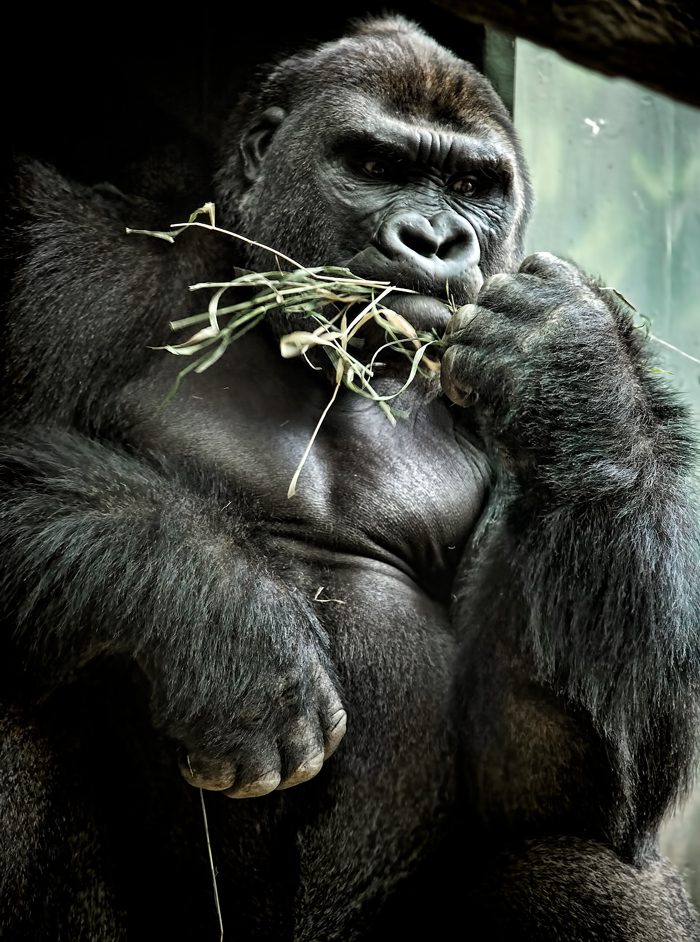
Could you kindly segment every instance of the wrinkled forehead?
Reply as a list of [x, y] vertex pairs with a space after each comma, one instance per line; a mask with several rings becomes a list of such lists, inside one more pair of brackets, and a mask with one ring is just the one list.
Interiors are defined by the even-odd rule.
[[439, 163], [448, 171], [452, 162], [457, 168], [467, 155], [495, 168], [517, 163], [517, 154], [512, 141], [499, 122], [489, 114], [469, 112], [462, 116], [449, 115], [445, 117], [429, 105], [408, 109], [398, 107], [395, 102], [357, 90], [345, 93], [341, 106], [331, 92], [322, 108], [318, 110], [318, 101], [307, 109], [302, 109], [301, 124], [306, 130], [315, 125], [318, 139], [335, 148], [357, 148], [369, 153], [385, 154], [412, 162]]

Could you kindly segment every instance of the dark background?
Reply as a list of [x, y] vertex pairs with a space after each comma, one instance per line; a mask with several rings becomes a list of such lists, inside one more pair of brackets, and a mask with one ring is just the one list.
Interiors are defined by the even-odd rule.
[[190, 187], [198, 192], [213, 165], [222, 122], [240, 90], [254, 80], [259, 65], [302, 45], [339, 36], [349, 18], [390, 8], [420, 22], [440, 43], [482, 68], [485, 25], [532, 38], [590, 66], [635, 78], [687, 101], [700, 104], [700, 29], [695, 0], [530, 0], [442, 0], [397, 0], [392, 4], [351, 0], [327, 5], [320, 17], [317, 5], [253, 3], [217, 5], [216, 12], [205, 2], [186, 7], [187, 15], [174, 15], [167, 5], [143, 4], [141, 8], [98, 7], [93, 21], [58, 5], [39, 15], [33, 5], [13, 10], [13, 24], [5, 27], [0, 65], [3, 94], [4, 157], [14, 152], [28, 153], [55, 164], [68, 176], [88, 184], [109, 181], [128, 192], [144, 188], [156, 199], [171, 188], [167, 167], [178, 165], [194, 176]]
[[[163, 167], [178, 157], [193, 170], [214, 157], [223, 122], [238, 93], [255, 78], [259, 65], [302, 45], [339, 36], [350, 17], [383, 11], [384, 3], [336, 3], [320, 18], [304, 12], [304, 3], [272, 8], [264, 3], [250, 5], [244, 19], [238, 11], [243, 5], [229, 4], [214, 13], [202, 6], [192, 17], [170, 16], [164, 6], [160, 24], [150, 12], [147, 23], [116, 12], [106, 26], [92, 27], [57, 10], [13, 33], [12, 47], [2, 58], [6, 149], [29, 154], [54, 163], [65, 175], [88, 184], [109, 181], [131, 193], [152, 163], [154, 176], [163, 176]], [[440, 42], [480, 66], [484, 29], [425, 1], [394, 4], [393, 8], [420, 22]], [[158, 198], [157, 185], [168, 191], [168, 179], [148, 181], [149, 195]]]

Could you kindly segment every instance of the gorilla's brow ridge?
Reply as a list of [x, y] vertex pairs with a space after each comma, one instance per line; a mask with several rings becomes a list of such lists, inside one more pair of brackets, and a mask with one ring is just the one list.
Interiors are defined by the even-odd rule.
[[[512, 169], [512, 158], [507, 144], [494, 138], [486, 140], [465, 134], [431, 131], [429, 142], [426, 136], [429, 129], [391, 118], [376, 128], [350, 128], [340, 135], [333, 148], [336, 153], [348, 153], [436, 166], [441, 164], [447, 172], [463, 171], [475, 167], [486, 169], [498, 174], [508, 174]], [[435, 141], [440, 138], [437, 148]]]

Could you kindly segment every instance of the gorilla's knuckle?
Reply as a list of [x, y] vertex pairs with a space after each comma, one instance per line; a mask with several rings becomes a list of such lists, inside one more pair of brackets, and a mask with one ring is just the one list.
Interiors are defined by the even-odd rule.
[[521, 264], [519, 271], [523, 274], [529, 274], [541, 277], [554, 275], [558, 275], [572, 267], [570, 263], [551, 253], [547, 252], [538, 252], [526, 257]]
[[281, 779], [281, 773], [277, 768], [264, 773], [250, 783], [237, 786], [230, 787], [223, 793], [226, 797], [237, 799], [260, 797], [267, 795], [276, 790], [279, 786]]
[[560, 284], [563, 289], [567, 288], [571, 291], [580, 290], [589, 284], [589, 279], [576, 264], [568, 259], [564, 259], [547, 252], [541, 252], [528, 256], [522, 263], [519, 270], [521, 274], [535, 277], [548, 284]]
[[284, 790], [306, 782], [315, 777], [321, 771], [324, 761], [324, 752], [321, 750], [310, 756], [305, 759], [285, 776], [277, 786], [277, 790]]
[[446, 329], [444, 338], [451, 342], [458, 342], [460, 332], [465, 331], [482, 310], [477, 304], [471, 303], [462, 306], [454, 313]]
[[325, 759], [329, 758], [335, 751], [346, 734], [347, 728], [347, 714], [345, 710], [341, 708], [331, 714], [328, 724], [324, 730], [325, 746], [324, 755]]
[[286, 750], [293, 755], [307, 756], [311, 754], [315, 755], [319, 750], [323, 738], [321, 722], [314, 712], [306, 716], [294, 718], [288, 725], [285, 731]]
[[517, 276], [511, 273], [505, 272], [499, 272], [486, 279], [479, 293], [479, 305], [485, 305], [491, 303], [494, 299], [508, 293], [517, 282]]

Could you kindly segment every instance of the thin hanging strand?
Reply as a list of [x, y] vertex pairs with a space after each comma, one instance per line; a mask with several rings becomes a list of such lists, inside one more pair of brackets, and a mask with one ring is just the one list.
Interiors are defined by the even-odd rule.
[[204, 798], [204, 790], [200, 788], [200, 794], [203, 817], [210, 865], [212, 876], [215, 904], [220, 926], [220, 942], [223, 942], [224, 934], [224, 930], [218, 893], [216, 873], [214, 864], [209, 832], [207, 816]]

